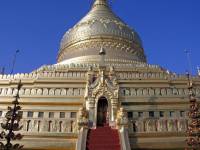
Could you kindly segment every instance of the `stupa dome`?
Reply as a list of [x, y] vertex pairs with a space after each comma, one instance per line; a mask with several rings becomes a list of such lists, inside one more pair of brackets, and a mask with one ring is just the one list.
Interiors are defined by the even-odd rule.
[[76, 63], [80, 62], [82, 63], [87, 62], [94, 63], [99, 61], [99, 50], [103, 47], [106, 51], [105, 61], [111, 63], [128, 63], [137, 61], [142, 62], [146, 62], [146, 58], [144, 52], [141, 40], [138, 34], [125, 23], [117, 16], [114, 14], [108, 4], [107, 0], [96, 0], [88, 14], [84, 17], [72, 28], [67, 31], [63, 37], [61, 43], [60, 50], [58, 56], [58, 63]]

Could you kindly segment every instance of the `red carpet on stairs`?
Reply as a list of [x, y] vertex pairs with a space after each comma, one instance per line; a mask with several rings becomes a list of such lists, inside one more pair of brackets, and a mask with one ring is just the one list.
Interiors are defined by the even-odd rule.
[[120, 143], [118, 131], [114, 129], [109, 128], [111, 127], [105, 126], [107, 127], [98, 127], [97, 129], [93, 129], [89, 130], [87, 140], [86, 146], [86, 150], [120, 150]]

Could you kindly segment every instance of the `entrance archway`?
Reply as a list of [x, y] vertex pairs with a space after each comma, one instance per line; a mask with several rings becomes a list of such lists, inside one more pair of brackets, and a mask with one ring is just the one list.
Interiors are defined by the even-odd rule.
[[106, 126], [104, 125], [108, 124], [108, 119], [107, 121], [108, 117], [107, 119], [108, 111], [108, 102], [106, 98], [105, 97], [101, 97], [98, 101], [97, 110], [97, 126]]

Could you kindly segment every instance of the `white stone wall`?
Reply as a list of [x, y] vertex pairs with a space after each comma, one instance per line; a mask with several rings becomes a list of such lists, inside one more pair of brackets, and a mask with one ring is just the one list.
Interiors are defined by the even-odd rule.
[[[59, 116], [60, 112], [42, 112], [45, 114], [41, 117], [40, 115], [40, 117], [38, 116], [39, 112], [34, 112], [30, 111], [28, 112], [24, 111], [26, 112], [22, 112], [23, 116], [20, 122], [20, 125], [24, 126], [23, 127], [21, 131], [22, 132], [26, 132], [30, 133], [32, 132], [41, 133], [45, 133], [49, 132], [54, 133], [77, 133], [77, 125], [76, 116], [76, 112], [63, 112], [61, 113], [65, 113], [65, 114], [64, 118]], [[5, 122], [5, 117], [4, 119], [5, 114], [7, 111], [5, 109], [0, 117], [0, 123]], [[50, 117], [49, 114], [49, 113], [53, 113], [54, 115]], [[27, 115], [31, 112], [32, 116]], [[3, 128], [0, 128], [0, 132], [2, 129]], [[73, 115], [71, 114], [73, 113]]]
[[[84, 94], [85, 89], [83, 88], [22, 88], [19, 93], [21, 97], [22, 96], [83, 96]], [[17, 89], [13, 88], [0, 88], [0, 96], [12, 96], [16, 95]]]
[[[121, 88], [120, 91], [120, 96], [188, 96], [189, 92], [190, 91], [186, 88], [164, 88], [166, 87], [160, 88], [144, 88], [141, 87], [137, 88]], [[193, 90], [196, 95], [199, 96], [200, 96], [200, 88], [196, 88]]]
[[[138, 113], [139, 115], [139, 112], [134, 112], [132, 117], [129, 116], [129, 132], [131, 133], [136, 132], [140, 133], [159, 132], [185, 132], [187, 131], [188, 123], [188, 119], [187, 112], [183, 111], [177, 111], [173, 110], [175, 111], [162, 111], [165, 115], [161, 117], [157, 115], [156, 116], [157, 112], [156, 111], [154, 112], [155, 116], [152, 117], [148, 115], [147, 116], [148, 112], [143, 112], [143, 114], [142, 116], [134, 115]], [[142, 112], [141, 110], [140, 112]], [[131, 113], [130, 111], [129, 113]]]

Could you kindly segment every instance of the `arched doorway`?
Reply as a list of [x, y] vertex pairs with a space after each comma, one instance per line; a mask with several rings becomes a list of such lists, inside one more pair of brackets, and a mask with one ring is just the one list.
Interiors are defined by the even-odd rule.
[[107, 121], [108, 117], [107, 119], [108, 111], [108, 102], [106, 98], [105, 97], [101, 97], [98, 101], [97, 110], [97, 126], [106, 126], [104, 125], [108, 124], [108, 119]]

